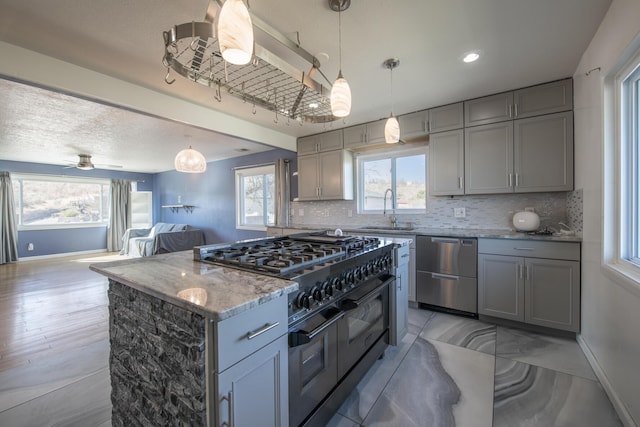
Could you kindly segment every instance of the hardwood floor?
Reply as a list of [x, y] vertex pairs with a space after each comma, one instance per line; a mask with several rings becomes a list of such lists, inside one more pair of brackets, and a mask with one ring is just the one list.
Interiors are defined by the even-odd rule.
[[108, 363], [109, 348], [108, 329], [107, 278], [88, 269], [90, 263], [111, 258], [113, 254], [101, 254], [39, 260], [0, 265], [0, 426], [110, 426], [111, 408]]

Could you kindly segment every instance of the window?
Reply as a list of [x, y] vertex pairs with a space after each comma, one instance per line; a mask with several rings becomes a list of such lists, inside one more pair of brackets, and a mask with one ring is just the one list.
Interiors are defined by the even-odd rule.
[[[426, 172], [427, 155], [425, 146], [418, 149], [410, 149], [374, 154], [359, 155], [357, 162], [358, 174], [358, 213], [380, 213], [384, 210], [385, 192], [387, 195], [387, 209], [391, 209], [393, 200], [397, 213], [425, 213], [427, 205]], [[387, 189], [392, 189], [393, 199], [391, 201], [391, 194]]]
[[12, 175], [12, 177], [19, 229], [37, 229], [60, 228], [106, 225], [108, 221], [109, 209], [109, 181], [100, 179], [88, 179], [69, 177], [59, 177], [40, 175]]
[[275, 165], [256, 167], [240, 169], [236, 170], [236, 227], [241, 229], [258, 230], [265, 230], [267, 225], [274, 225], [275, 221]]
[[632, 263], [640, 268], [640, 161], [639, 157], [640, 145], [639, 137], [640, 113], [640, 61], [636, 60], [625, 71], [621, 85], [621, 129], [620, 136], [621, 154], [620, 158], [621, 226], [620, 234], [621, 242], [621, 258]]

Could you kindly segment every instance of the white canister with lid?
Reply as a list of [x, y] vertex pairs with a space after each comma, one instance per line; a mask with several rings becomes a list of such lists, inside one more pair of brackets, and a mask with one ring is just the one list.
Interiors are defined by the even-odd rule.
[[513, 217], [513, 224], [517, 231], [535, 231], [539, 228], [540, 222], [539, 216], [534, 212], [526, 211], [516, 213]]

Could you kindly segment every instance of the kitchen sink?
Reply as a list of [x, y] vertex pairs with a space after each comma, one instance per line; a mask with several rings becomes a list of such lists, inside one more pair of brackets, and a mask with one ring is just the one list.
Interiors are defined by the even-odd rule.
[[394, 231], [410, 231], [414, 230], [414, 227], [406, 226], [408, 227], [401, 227], [379, 226], [363, 226], [365, 227], [361, 227], [358, 229], [365, 230], [373, 230]]

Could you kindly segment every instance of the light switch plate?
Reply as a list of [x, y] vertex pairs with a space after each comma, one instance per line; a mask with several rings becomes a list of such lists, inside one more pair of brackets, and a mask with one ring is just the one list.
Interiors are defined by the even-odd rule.
[[466, 217], [466, 208], [462, 207], [458, 208], [454, 208], [454, 217], [457, 218], [462, 218]]

